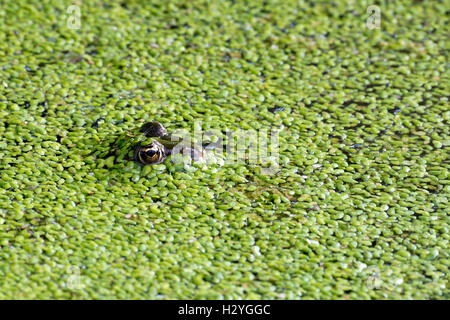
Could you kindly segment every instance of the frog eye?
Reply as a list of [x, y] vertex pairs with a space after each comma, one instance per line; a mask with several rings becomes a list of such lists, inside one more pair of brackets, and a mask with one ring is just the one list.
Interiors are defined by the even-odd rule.
[[153, 149], [149, 149], [145, 151], [144, 152], [145, 156], [149, 158], [153, 158], [157, 153], [157, 151]]
[[163, 162], [166, 157], [165, 147], [157, 141], [153, 141], [153, 142], [145, 146], [138, 146], [135, 152], [135, 158], [141, 162], [143, 164], [157, 164]]

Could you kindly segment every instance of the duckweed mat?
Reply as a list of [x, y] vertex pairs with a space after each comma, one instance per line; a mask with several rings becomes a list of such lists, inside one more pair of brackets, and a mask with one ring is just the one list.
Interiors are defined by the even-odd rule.
[[[0, 299], [448, 299], [449, 239], [448, 197], [449, 193], [448, 15], [449, 1], [307, 1], [16, 1], [0, 1]], [[190, 127], [199, 120], [203, 129], [279, 129], [279, 168], [276, 174], [263, 174], [260, 166], [243, 161], [205, 166], [174, 166], [171, 161], [145, 168], [134, 162], [106, 160], [95, 156], [105, 140], [152, 120], [160, 121], [170, 130]]]

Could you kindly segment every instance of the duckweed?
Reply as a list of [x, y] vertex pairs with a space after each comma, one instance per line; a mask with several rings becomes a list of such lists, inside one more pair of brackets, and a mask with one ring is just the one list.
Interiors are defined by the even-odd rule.
[[[367, 1], [336, 2], [270, 1], [250, 3], [246, 1], [101, 1], [49, 1], [10, 1], [0, 7], [0, 299], [448, 299], [449, 237], [449, 123], [448, 22], [446, 1], [401, 1], [380, 5], [381, 27], [367, 28]], [[194, 121], [200, 121], [204, 131], [277, 129], [279, 136], [279, 162], [274, 172], [244, 159], [237, 162], [221, 161], [202, 166], [168, 162], [146, 167], [120, 157], [100, 157], [109, 151], [103, 142], [152, 120], [160, 121], [171, 131], [182, 128], [192, 130]], [[78, 4], [82, 13], [79, 28], [71, 29], [67, 7]]]

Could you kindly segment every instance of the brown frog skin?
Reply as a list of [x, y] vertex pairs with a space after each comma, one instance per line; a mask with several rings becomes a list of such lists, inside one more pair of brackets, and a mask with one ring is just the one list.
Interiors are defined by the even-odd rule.
[[143, 146], [136, 146], [134, 153], [134, 159], [145, 165], [152, 164], [150, 165], [162, 163], [167, 157], [173, 153], [189, 154], [194, 161], [204, 161], [206, 158], [206, 153], [204, 147], [194, 144], [188, 144], [185, 142], [172, 141], [172, 136], [167, 131], [165, 127], [160, 123], [156, 121], [152, 121], [144, 124], [139, 131], [149, 138], [155, 138], [151, 143]]

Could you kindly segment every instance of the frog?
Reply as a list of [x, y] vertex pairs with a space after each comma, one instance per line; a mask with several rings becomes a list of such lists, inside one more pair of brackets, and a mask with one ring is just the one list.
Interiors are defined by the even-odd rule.
[[180, 141], [168, 133], [167, 129], [158, 121], [150, 121], [142, 125], [138, 130], [128, 131], [118, 137], [112, 144], [107, 156], [116, 155], [117, 161], [126, 160], [130, 160], [135, 161], [143, 165], [154, 165], [162, 163], [171, 155], [180, 153], [184, 155], [189, 155], [194, 162], [205, 162], [206, 158], [206, 152], [203, 146], [197, 144], [184, 141]]

